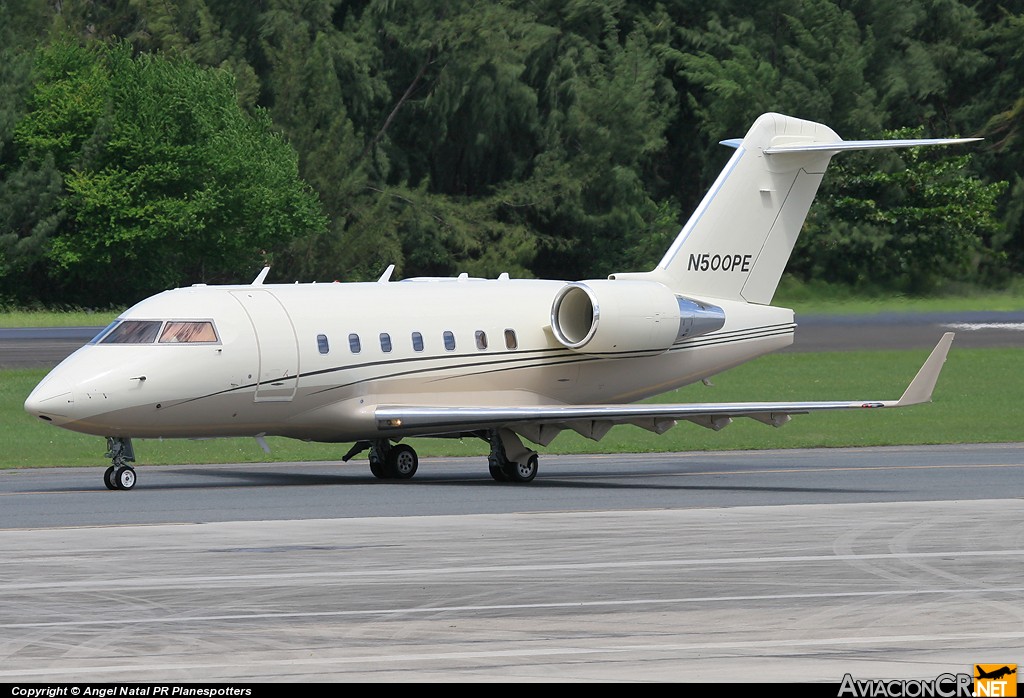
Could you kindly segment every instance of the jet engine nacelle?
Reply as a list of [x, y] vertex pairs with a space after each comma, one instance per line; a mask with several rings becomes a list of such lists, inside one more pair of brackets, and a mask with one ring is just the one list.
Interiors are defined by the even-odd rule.
[[587, 353], [603, 353], [665, 351], [681, 339], [719, 330], [725, 323], [724, 311], [719, 307], [678, 296], [663, 284], [651, 281], [607, 280], [590, 280], [566, 284], [554, 297], [551, 313], [551, 328], [557, 340], [567, 348]]

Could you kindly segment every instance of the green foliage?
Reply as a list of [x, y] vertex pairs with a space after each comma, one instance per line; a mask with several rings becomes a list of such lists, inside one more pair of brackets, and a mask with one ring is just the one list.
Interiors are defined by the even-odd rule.
[[614, 271], [631, 268], [638, 262], [624, 254], [638, 245], [637, 237], [654, 227], [662, 211], [647, 191], [644, 180], [655, 153], [664, 146], [674, 92], [662, 75], [666, 65], [648, 34], [650, 27], [642, 26], [625, 33], [613, 26], [597, 46], [578, 35], [562, 39], [575, 45], [572, 50], [561, 52], [551, 71], [560, 78], [557, 85], [549, 85], [545, 97], [558, 108], [551, 117], [558, 130], [550, 135], [549, 148], [540, 159], [534, 175], [543, 189], [558, 195], [537, 205], [530, 222], [545, 233], [543, 254], [535, 267], [539, 275], [564, 278], [604, 276]]
[[382, 158], [375, 161], [366, 157], [366, 135], [357, 127], [353, 114], [365, 124], [369, 113], [380, 108], [386, 97], [386, 85], [371, 73], [380, 50], [361, 32], [338, 32], [332, 23], [335, 3], [278, 3], [262, 15], [261, 50], [270, 66], [263, 83], [276, 125], [285, 131], [300, 154], [300, 169], [305, 180], [317, 191], [330, 222], [323, 235], [295, 241], [277, 257], [284, 271], [294, 278], [363, 280], [377, 277], [390, 262], [401, 263], [400, 246], [391, 245], [387, 218], [376, 217], [374, 223], [384, 225], [377, 240], [360, 241], [352, 229], [363, 212], [373, 208], [374, 173], [387, 166]]
[[312, 271], [324, 266], [324, 259], [336, 271], [328, 278], [347, 281], [376, 279], [390, 263], [396, 265], [396, 276], [450, 276], [462, 273], [493, 278], [504, 272], [520, 278], [531, 276], [527, 265], [534, 260], [535, 236], [522, 225], [502, 222], [496, 210], [506, 205], [497, 198], [471, 199], [430, 195], [422, 184], [419, 188], [392, 186], [373, 190], [373, 196], [360, 197], [358, 207], [351, 208], [344, 236], [329, 236], [301, 241], [291, 249], [295, 265]]
[[869, 84], [867, 68], [874, 42], [868, 28], [859, 25], [854, 15], [830, 0], [787, 1], [752, 8], [749, 14], [720, 16], [711, 12], [706, 26], [680, 28], [680, 39], [689, 50], [680, 56], [682, 73], [690, 87], [689, 102], [710, 143], [743, 134], [757, 116], [768, 111], [777, 111], [826, 122], [841, 133], [879, 127], [881, 122], [873, 107], [876, 100], [875, 89]]
[[45, 256], [49, 241], [66, 219], [60, 204], [63, 189], [61, 176], [54, 163], [54, 158], [49, 156], [37, 161], [26, 161], [14, 168], [0, 183], [0, 291], [9, 291], [11, 295], [25, 301], [25, 291], [45, 285], [48, 277]]
[[63, 284], [73, 288], [84, 303], [104, 303], [146, 295], [172, 286], [195, 282], [236, 280], [261, 265], [266, 250], [322, 229], [324, 224], [315, 197], [297, 177], [297, 155], [272, 129], [265, 112], [247, 115], [237, 107], [231, 74], [224, 71], [203, 69], [184, 59], [150, 54], [133, 56], [129, 44], [79, 46], [61, 41], [40, 52], [37, 83], [29, 112], [17, 129], [17, 140], [31, 162], [56, 162], [66, 189], [59, 203], [64, 220], [49, 240], [45, 254]]
[[52, 157], [34, 161], [21, 161], [15, 141], [16, 129], [27, 111], [31, 87], [33, 56], [31, 50], [46, 16], [47, 7], [44, 1], [23, 0], [19, 2], [0, 3], [0, 87], [4, 92], [4, 99], [0, 100], [0, 299], [6, 296], [24, 301], [47, 279], [43, 259], [46, 242], [64, 218], [59, 208], [62, 180]]
[[874, 175], [885, 156], [837, 157], [791, 267], [798, 274], [862, 287], [883, 281], [889, 288], [925, 290], [949, 278], [1001, 285], [1024, 272], [1024, 151], [1019, 146], [1024, 99], [1024, 14], [1018, 3], [988, 6], [956, 0], [808, 0], [639, 3], [631, 0], [518, 1], [270, 0], [66, 2], [11, 0], [0, 9], [0, 297], [59, 302], [74, 289], [103, 302], [125, 302], [166, 285], [247, 277], [266, 260], [274, 260], [276, 278], [372, 279], [393, 262], [400, 276], [469, 273], [578, 278], [651, 268], [729, 157], [716, 141], [741, 136], [760, 113], [773, 110], [826, 123], [848, 139], [912, 126], [930, 135], [983, 134], [991, 140], [955, 153], [964, 159], [911, 155]]
[[1024, 14], [1020, 10], [1015, 14], [1003, 12], [987, 35], [987, 54], [993, 56], [993, 61], [983, 81], [983, 97], [969, 105], [969, 111], [981, 121], [995, 143], [993, 151], [981, 160], [992, 179], [1008, 179], [1012, 184], [1003, 206], [1003, 229], [993, 242], [995, 248], [1007, 254], [1009, 268], [1017, 272], [1024, 269], [1024, 185], [1021, 178], [1024, 167], [1024, 150], [1021, 146], [1024, 133]]
[[[992, 238], [1001, 229], [995, 215], [997, 198], [1005, 188], [1005, 182], [986, 184], [966, 171], [970, 156], [914, 147], [892, 156], [888, 167], [880, 166], [878, 153], [839, 159], [830, 167], [828, 183], [814, 205], [798, 243], [800, 251], [788, 269], [804, 279], [815, 278], [862, 288], [881, 288], [917, 294], [932, 292], [943, 279], [977, 278], [980, 269], [990, 269], [1003, 263], [1003, 257], [992, 250]], [[921, 137], [918, 131], [906, 130], [884, 133], [887, 138]]]
[[60, 170], [65, 171], [77, 165], [82, 149], [95, 130], [108, 105], [113, 98], [106, 68], [103, 64], [100, 44], [85, 48], [74, 43], [58, 42], [37, 53], [33, 93], [29, 101], [29, 112], [17, 126], [15, 133], [18, 144], [27, 154], [27, 159], [40, 159], [51, 156]]

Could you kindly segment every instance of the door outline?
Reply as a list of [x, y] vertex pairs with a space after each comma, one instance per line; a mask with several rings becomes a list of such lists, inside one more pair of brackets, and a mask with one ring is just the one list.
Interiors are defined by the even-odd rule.
[[293, 399], [297, 391], [299, 375], [299, 356], [297, 336], [291, 319], [285, 307], [273, 293], [265, 288], [230, 292], [242, 306], [251, 323], [256, 341], [258, 362], [256, 388], [254, 394], [254, 402], [287, 402]]

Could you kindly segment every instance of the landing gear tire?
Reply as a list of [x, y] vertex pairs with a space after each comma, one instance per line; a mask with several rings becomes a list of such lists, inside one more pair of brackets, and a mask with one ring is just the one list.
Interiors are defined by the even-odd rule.
[[[498, 482], [528, 483], [534, 480], [538, 473], [539, 458], [536, 452], [524, 447], [518, 434], [508, 429], [494, 429], [476, 435], [490, 443], [491, 450], [488, 460], [489, 471], [492, 478]], [[516, 455], [514, 460], [508, 456], [510, 452]]]
[[529, 457], [526, 463], [511, 463], [506, 466], [505, 473], [511, 481], [519, 483], [526, 483], [530, 482], [536, 477], [539, 467], [539, 457], [535, 454]]
[[389, 477], [396, 479], [409, 479], [414, 476], [418, 468], [418, 457], [414, 449], [410, 446], [404, 444], [400, 444], [391, 448], [387, 456], [387, 473]]
[[378, 462], [371, 460], [370, 463], [370, 468], [371, 472], [376, 478], [381, 479], [385, 479], [387, 476], [385, 471], [385, 467], [384, 463]]
[[117, 486], [117, 489], [124, 490], [130, 490], [136, 485], [136, 474], [134, 469], [128, 466], [122, 466], [114, 470], [113, 476], [113, 480]]
[[130, 490], [136, 485], [136, 475], [134, 470], [129, 464], [135, 461], [134, 449], [130, 438], [126, 437], [106, 437], [107, 449], [106, 457], [111, 459], [111, 465], [104, 473], [103, 480], [106, 487], [111, 490]]
[[104, 474], [103, 479], [105, 485], [107, 489], [112, 490], [118, 489], [117, 483], [114, 480], [115, 467], [112, 465], [107, 468]]

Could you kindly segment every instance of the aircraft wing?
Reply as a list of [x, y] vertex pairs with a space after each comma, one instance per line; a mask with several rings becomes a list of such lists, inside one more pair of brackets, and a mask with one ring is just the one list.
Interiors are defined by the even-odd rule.
[[[748, 417], [778, 427], [790, 420], [790, 415], [830, 410], [900, 407], [929, 402], [955, 333], [947, 332], [940, 340], [899, 400], [828, 401], [808, 402], [748, 402], [728, 403], [541, 405], [499, 407], [491, 406], [378, 406], [374, 413], [379, 429], [435, 433], [470, 431], [483, 428], [506, 427], [518, 431], [531, 440], [546, 445], [561, 429], [570, 428], [590, 438], [599, 439], [614, 425], [630, 423], [661, 434], [682, 418], [716, 430], [726, 426], [734, 417]], [[556, 427], [547, 430], [550, 438], [545, 437], [545, 426]]]

